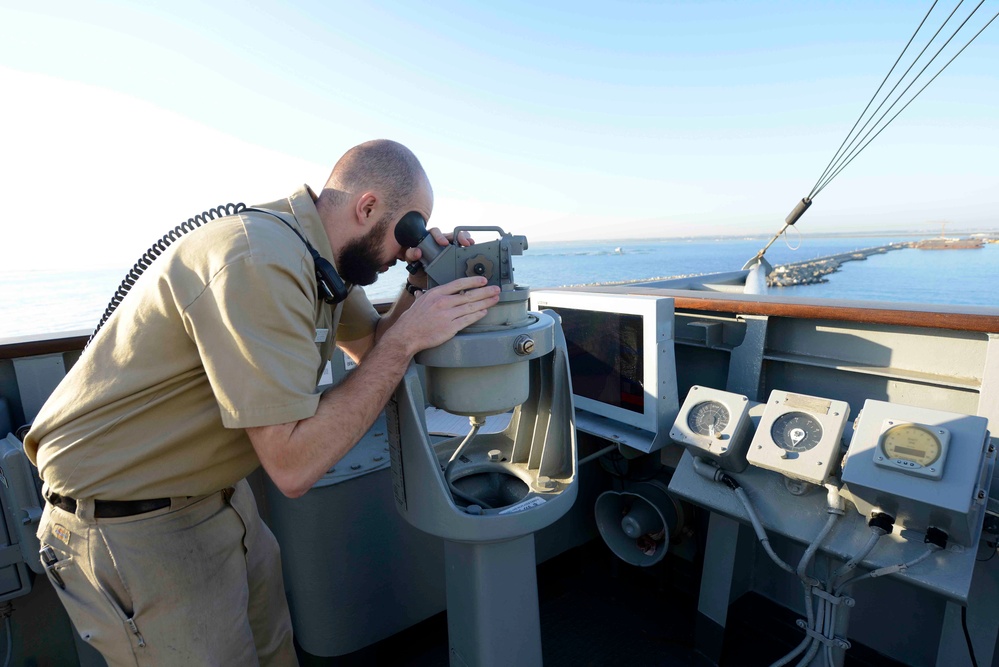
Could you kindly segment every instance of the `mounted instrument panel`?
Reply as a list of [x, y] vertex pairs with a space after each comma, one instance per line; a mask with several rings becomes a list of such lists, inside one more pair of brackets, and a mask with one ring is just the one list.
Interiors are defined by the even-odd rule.
[[930, 526], [943, 530], [957, 543], [970, 546], [987, 498], [988, 458], [992, 455], [986, 418], [873, 400], [867, 400], [855, 424], [855, 431], [845, 460], [842, 477], [848, 496], [862, 515], [869, 516], [873, 512], [884, 512], [894, 517], [901, 527], [923, 532]]
[[747, 454], [749, 464], [780, 473], [789, 478], [821, 485], [827, 481], [840, 457], [842, 436], [850, 413], [849, 405], [843, 401], [792, 393], [775, 389], [770, 395]]
[[702, 386], [694, 385], [690, 390], [670, 431], [670, 439], [687, 448], [693, 455], [712, 460], [722, 469], [734, 472], [742, 472], [747, 466], [746, 454], [751, 430], [751, 420], [749, 414], [750, 403], [746, 396]]

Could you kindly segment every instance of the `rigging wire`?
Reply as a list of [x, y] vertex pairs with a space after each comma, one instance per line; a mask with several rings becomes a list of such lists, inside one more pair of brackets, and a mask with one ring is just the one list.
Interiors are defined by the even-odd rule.
[[[999, 12], [997, 12], [934, 76], [911, 98], [907, 101], [905, 105], [880, 128], [877, 133], [851, 154], [846, 162], [837, 168], [835, 172], [831, 174], [816, 192], [816, 195], [820, 192], [848, 165], [899, 115], [912, 103], [957, 57], [999, 16]], [[919, 74], [901, 94], [881, 118], [878, 122], [886, 115], [890, 112], [892, 108], [918, 79]], [[979, 4], [972, 12], [958, 30], [959, 31], [981, 5], [986, 0], [982, 0]], [[946, 42], [937, 53], [934, 58], [947, 46]], [[933, 60], [931, 60], [923, 70], [924, 71]], [[865, 140], [870, 133], [870, 130], [864, 138]], [[951, 38], [957, 34], [957, 30]]]
[[830, 170], [833, 164], [838, 158], [840, 153], [854, 131], [880, 92], [920, 30], [939, 0], [935, 0], [919, 24], [900, 54], [871, 98], [834, 155], [816, 182], [808, 196], [810, 198], [814, 195], [817, 187]]
[[985, 1], [981, 0], [926, 64], [871, 127], [867, 129], [871, 122], [947, 24], [965, 0], [960, 0], [955, 7], [878, 106], [855, 134], [856, 128], [880, 93], [938, 2], [935, 0], [883, 80], [807, 196], [800, 201], [786, 218], [783, 226], [744, 268], [749, 268], [754, 262], [759, 263], [770, 246], [785, 233], [788, 228], [796, 223], [812, 203], [813, 199], [861, 153], [882, 132], [999, 16], [999, 11], [935, 74], [884, 124], [880, 125], [884, 119], [926, 71], [927, 69], [964, 27]]
[[[839, 157], [834, 159], [834, 162], [837, 161], [841, 162], [846, 155], [854, 146], [861, 133], [867, 128], [873, 118], [877, 114], [892, 95], [898, 87], [904, 80], [907, 75], [911, 72], [913, 68], [926, 51], [935, 40], [940, 33], [957, 11], [960, 7], [963, 4], [964, 0], [959, 0], [958, 4], [955, 7], [933, 35], [919, 53], [913, 60], [909, 65], [905, 71], [899, 78], [892, 88], [885, 96], [885, 97], [860, 129], [849, 143], [845, 151]], [[820, 188], [820, 184], [823, 180], [821, 177], [813, 188], [812, 192], [809, 196], [814, 196]], [[836, 171], [838, 164], [832, 168], [830, 172]], [[922, 72], [914, 77], [913, 82], [919, 78], [919, 76]], [[854, 132], [852, 131], [847, 135], [847, 139], [850, 139], [850, 135]], [[910, 40], [910, 44], [913, 38], [915, 38], [916, 34], [915, 32]], [[898, 59], [901, 59], [902, 55], [901, 53]], [[926, 64], [932, 63], [932, 59]], [[929, 11], [926, 16], [929, 17]], [[900, 97], [905, 91], [898, 96]], [[950, 39], [952, 39], [954, 35], [952, 35]], [[920, 27], [923, 26], [921, 22]], [[903, 48], [903, 55], [905, 51]], [[876, 92], [875, 97], [876, 99], [877, 94]], [[917, 34], [919, 29], [917, 28]], [[906, 47], [908, 49], [908, 43]], [[954, 34], [956, 35], [956, 30]], [[875, 127], [877, 124], [875, 122]], [[948, 38], [948, 42], [950, 41]], [[886, 79], [888, 78], [886, 75]], [[912, 85], [910, 82], [910, 86]], [[878, 122], [880, 122], [880, 118]], [[880, 117], [883, 118], [884, 116]], [[925, 72], [925, 66], [924, 69]], [[890, 71], [889, 74], [890, 77]]]

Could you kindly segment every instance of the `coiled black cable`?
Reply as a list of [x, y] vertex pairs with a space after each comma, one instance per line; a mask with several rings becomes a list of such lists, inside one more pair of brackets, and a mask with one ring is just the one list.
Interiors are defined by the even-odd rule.
[[228, 203], [212, 208], [197, 215], [178, 225], [147, 249], [128, 272], [120, 284], [105, 310], [103, 315], [95, 330], [88, 340], [84, 350], [92, 342], [102, 327], [121, 303], [123, 299], [145, 270], [175, 242], [184, 235], [215, 219], [231, 216], [246, 209], [245, 203]]

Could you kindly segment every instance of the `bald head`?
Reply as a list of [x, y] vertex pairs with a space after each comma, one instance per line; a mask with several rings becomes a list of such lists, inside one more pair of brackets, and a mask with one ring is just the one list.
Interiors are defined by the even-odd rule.
[[381, 139], [366, 142], [352, 148], [345, 153], [336, 164], [320, 196], [331, 208], [336, 209], [349, 205], [356, 196], [366, 191], [375, 191], [381, 195], [385, 207], [391, 211], [397, 211], [414, 197], [420, 188], [430, 186], [423, 168], [414, 154], [402, 144], [388, 140]]

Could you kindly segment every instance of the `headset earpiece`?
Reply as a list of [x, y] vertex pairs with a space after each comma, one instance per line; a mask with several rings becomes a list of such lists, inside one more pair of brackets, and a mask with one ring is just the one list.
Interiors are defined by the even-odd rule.
[[309, 246], [314, 262], [316, 276], [319, 295], [326, 303], [334, 305], [345, 300], [349, 294], [349, 290], [331, 262], [322, 257], [315, 249]]

